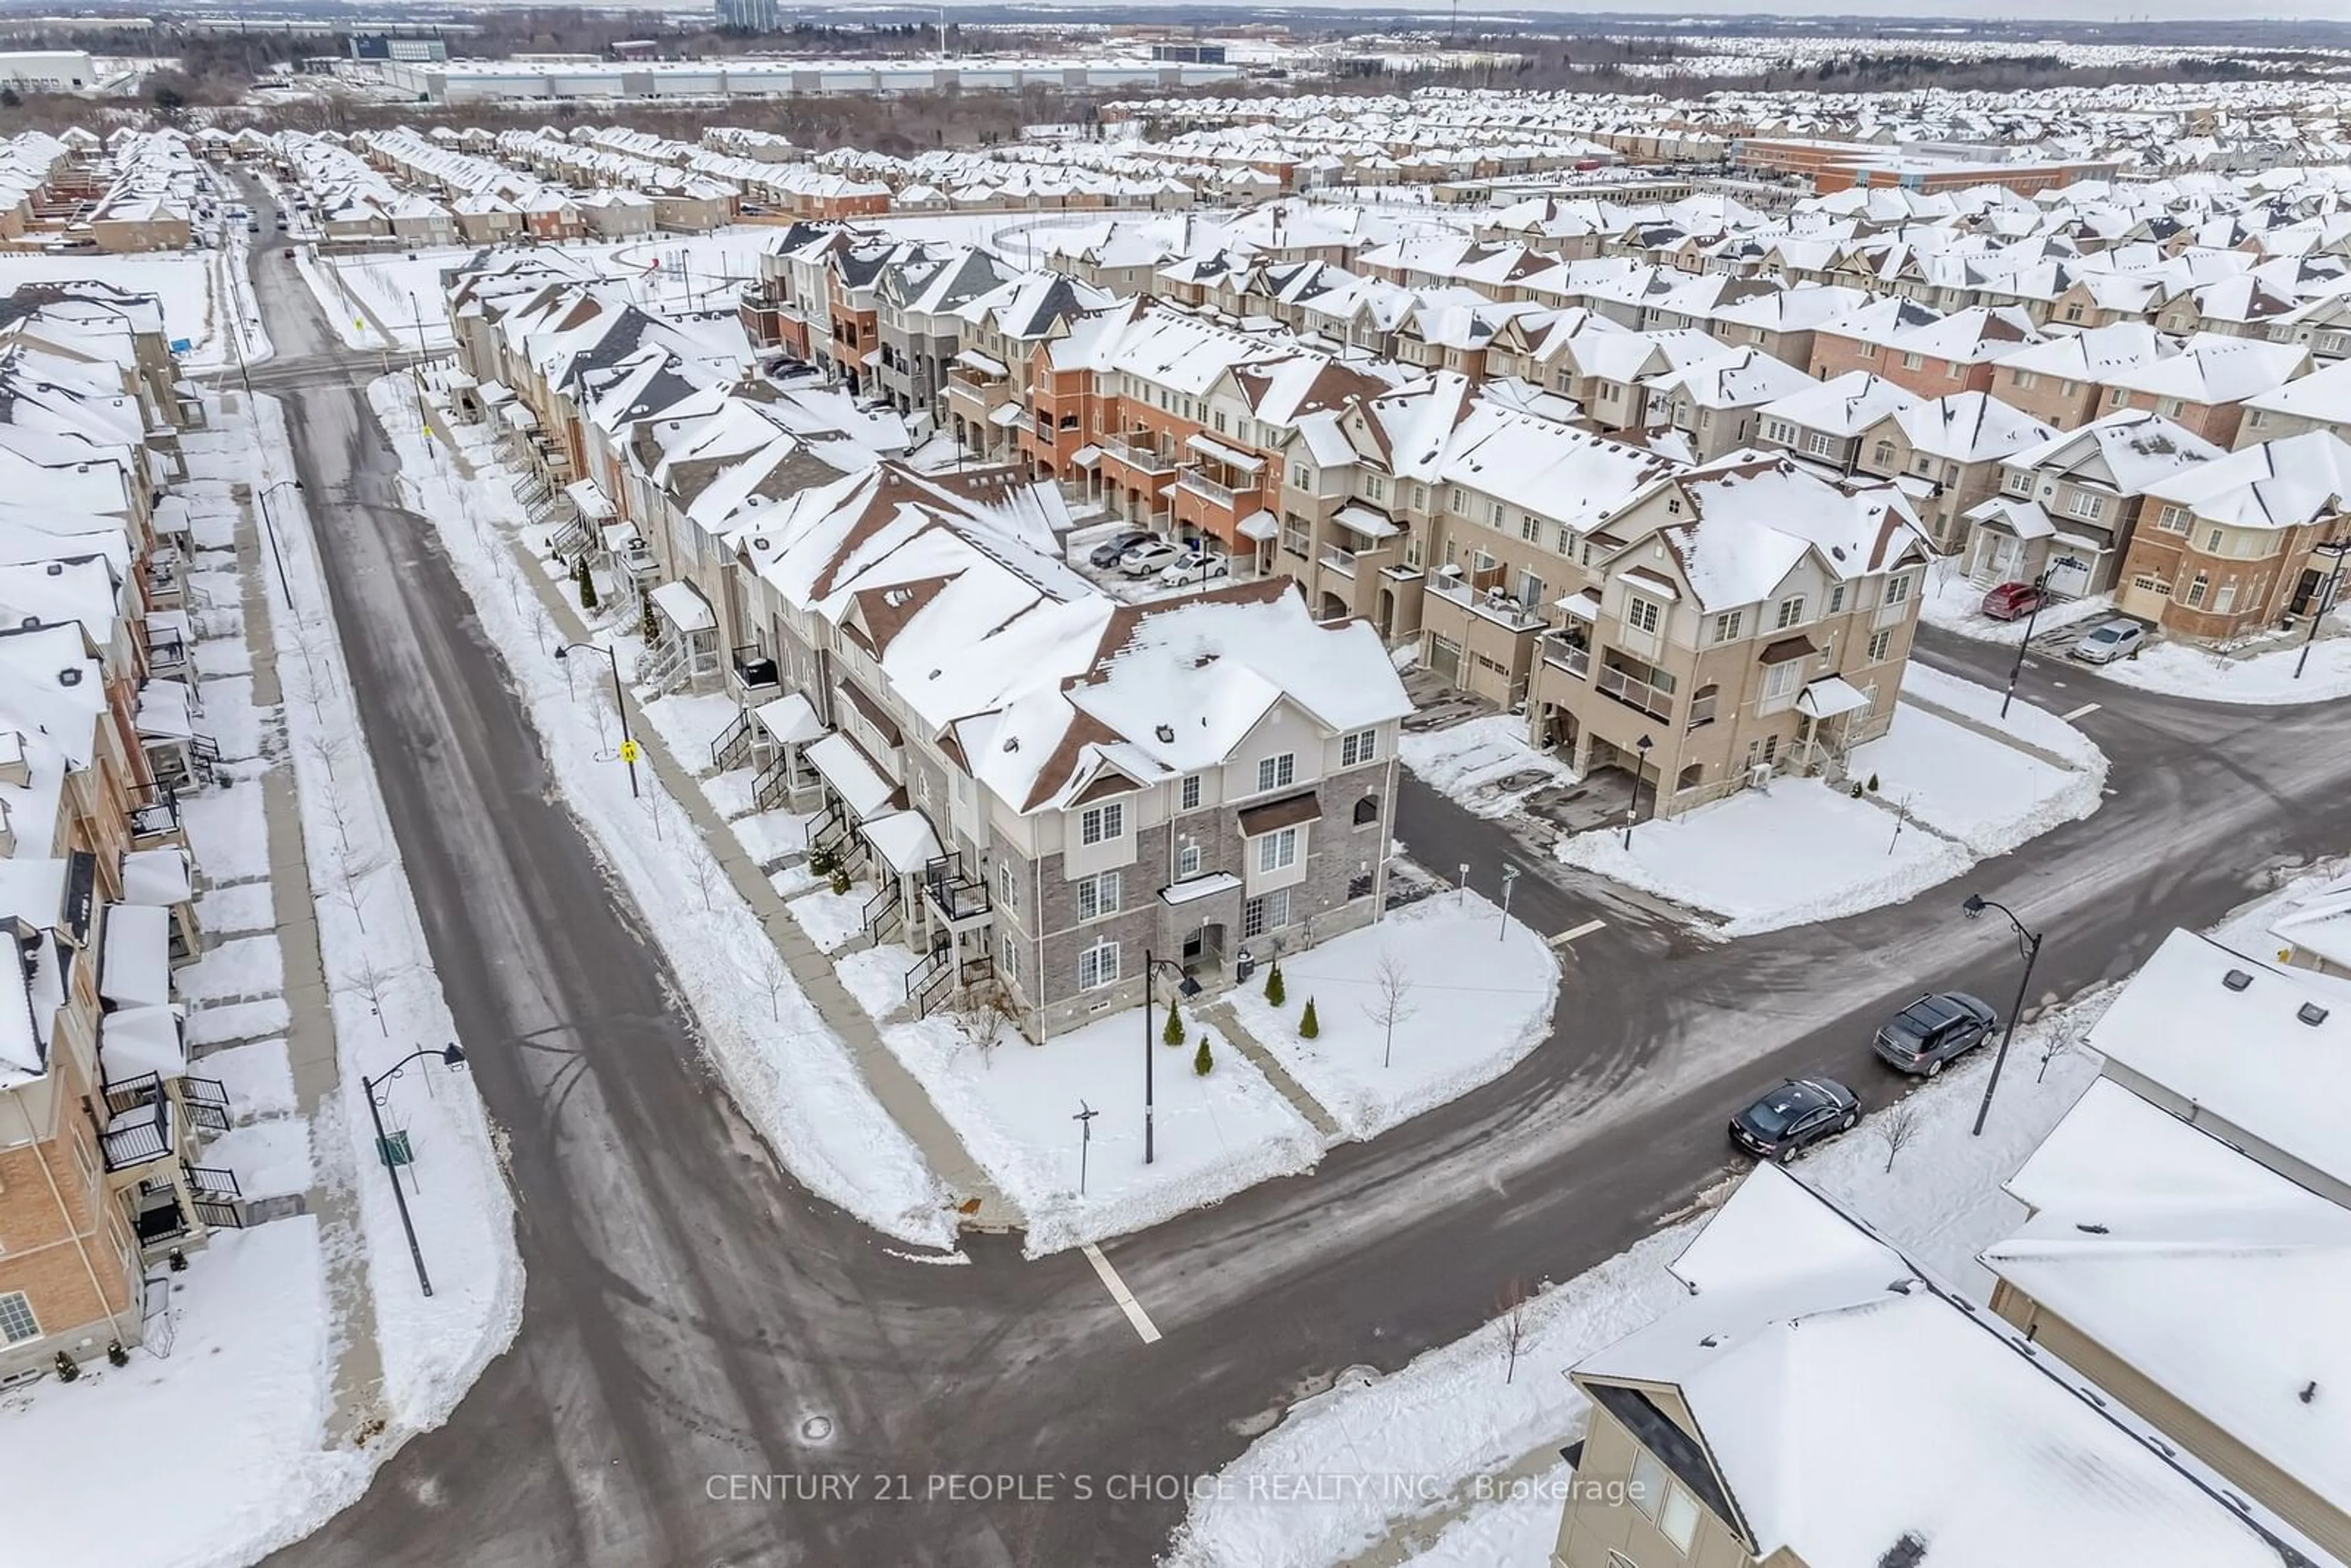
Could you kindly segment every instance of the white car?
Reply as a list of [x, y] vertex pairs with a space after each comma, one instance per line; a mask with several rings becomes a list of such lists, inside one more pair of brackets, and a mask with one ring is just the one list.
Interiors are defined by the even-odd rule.
[[2146, 629], [2137, 622], [2121, 618], [2101, 623], [2078, 640], [2070, 650], [2071, 657], [2094, 664], [2103, 664], [2136, 653], [2146, 643]]
[[1169, 588], [1202, 585], [1229, 577], [1229, 560], [1221, 555], [1187, 552], [1159, 573], [1157, 580], [1160, 586]]
[[1126, 576], [1135, 578], [1151, 576], [1184, 558], [1186, 552], [1165, 540], [1155, 538], [1132, 547], [1120, 559], [1120, 570]]

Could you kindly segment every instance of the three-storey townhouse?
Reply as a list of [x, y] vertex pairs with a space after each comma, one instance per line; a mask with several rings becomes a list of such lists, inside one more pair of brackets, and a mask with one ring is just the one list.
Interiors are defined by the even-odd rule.
[[[1982, 587], [2042, 579], [2055, 592], [2077, 597], [2116, 588], [2142, 497], [2154, 483], [2221, 455], [2221, 449], [2158, 414], [2126, 409], [2012, 454], [2004, 462], [2000, 494], [1970, 509], [1960, 551], [1970, 580]], [[2168, 596], [2168, 582], [2147, 573], [2135, 591]]]

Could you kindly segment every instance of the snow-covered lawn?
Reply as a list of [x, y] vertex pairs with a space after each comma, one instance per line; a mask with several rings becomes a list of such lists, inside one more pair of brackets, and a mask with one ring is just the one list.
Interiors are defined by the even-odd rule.
[[[951, 1246], [955, 1228], [943, 1189], [912, 1141], [874, 1096], [846, 1044], [789, 979], [771, 993], [768, 981], [782, 963], [759, 919], [734, 890], [650, 767], [638, 768], [643, 799], [632, 798], [627, 775], [613, 756], [618, 738], [607, 678], [567, 680], [567, 665], [541, 653], [562, 642], [507, 542], [520, 532], [521, 515], [506, 479], [478, 444], [469, 449], [478, 472], [465, 479], [451, 466], [443, 442], [424, 439], [407, 381], [385, 377], [372, 386], [370, 398], [398, 454], [402, 467], [493, 641], [509, 653], [506, 663], [549, 756], [550, 773], [654, 933], [700, 1027], [700, 1037], [747, 1114], [782, 1161], [809, 1188], [893, 1236], [935, 1247]], [[632, 648], [624, 628], [599, 635]]]
[[[646, 704], [642, 712], [646, 722], [661, 736], [674, 755], [689, 768], [709, 766], [713, 742], [737, 716], [741, 710], [733, 698], [718, 694], [678, 693], [659, 696]], [[601, 676], [601, 661], [593, 661], [580, 673]]]
[[2007, 715], [2001, 716], [2002, 692], [1944, 673], [1913, 660], [1906, 665], [1902, 693], [1906, 698], [1932, 704], [2015, 737], [2037, 748], [2096, 768], [2105, 768], [2104, 753], [2083, 732], [2055, 716], [2023, 700], [2011, 701]]
[[1855, 748], [1847, 766], [1853, 782], [1878, 781], [1875, 798], [1860, 798], [1814, 779], [1780, 779], [1672, 819], [1643, 822], [1634, 829], [1629, 851], [1621, 832], [1598, 829], [1564, 841], [1555, 850], [1562, 860], [1720, 917], [1724, 935], [1745, 936], [1854, 914], [1910, 896], [2099, 807], [2106, 760], [2088, 740], [2053, 716], [2018, 702], [2003, 726], [1997, 718], [1998, 694], [1912, 665], [1916, 691], [2073, 763], [2064, 768], [1905, 702], [1886, 736]]
[[[1446, 892], [1399, 909], [1371, 926], [1338, 936], [1282, 961], [1285, 1004], [1277, 1009], [1264, 996], [1263, 972], [1228, 998], [1238, 1020], [1352, 1137], [1368, 1138], [1503, 1073], [1547, 1038], [1558, 987], [1558, 965], [1541, 936], [1474, 893]], [[1298, 1033], [1308, 998], [1315, 1001], [1319, 1035], [1309, 1040]], [[1392, 1010], [1397, 1015], [1391, 1043], [1383, 1018]]]
[[[1025, 1249], [1033, 1257], [1147, 1227], [1270, 1178], [1308, 1169], [1321, 1157], [1323, 1142], [1303, 1117], [1223, 1035], [1186, 1013], [1183, 1046], [1162, 1043], [1165, 1010], [1155, 1008], [1147, 1037], [1142, 1009], [1114, 1013], [1037, 1046], [1006, 1026], [998, 1042], [984, 1050], [946, 1013], [882, 1028], [885, 1044], [922, 1084], [972, 1155], [1026, 1217]], [[904, 995], [897, 982], [912, 955], [893, 945], [843, 963], [843, 979], [879, 1021]], [[1145, 1058], [1153, 1081], [1154, 1160], [1143, 1161]], [[1197, 1041], [1208, 1036], [1213, 1067], [1205, 1077], [1194, 1071]], [[1077, 1116], [1092, 1109], [1089, 1142]]]
[[821, 885], [789, 899], [788, 912], [801, 925], [819, 950], [829, 954], [837, 952], [862, 933], [864, 904], [874, 896], [878, 889], [873, 883], [859, 880], [851, 883], [848, 892], [838, 894]]
[[1447, 727], [1401, 734], [1398, 743], [1399, 759], [1420, 779], [1478, 815], [1491, 818], [1507, 815], [1538, 789], [1573, 782], [1575, 776], [1562, 760], [1535, 749], [1527, 740], [1524, 717], [1499, 713]]
[[[1579, 1360], [1652, 1321], [1684, 1296], [1667, 1268], [1701, 1223], [1694, 1219], [1652, 1236], [1591, 1271], [1532, 1295], [1514, 1375], [1500, 1329], [1493, 1322], [1384, 1378], [1353, 1382], [1301, 1404], [1222, 1473], [1220, 1486], [1198, 1488], [1170, 1561], [1172, 1568], [1327, 1568], [1399, 1531], [1406, 1546], [1428, 1545], [1431, 1554], [1403, 1559], [1432, 1565], [1542, 1562], [1541, 1555], [1480, 1555], [1484, 1542], [1552, 1540], [1560, 1520], [1565, 1469], [1541, 1458], [1581, 1435], [1585, 1406], [1564, 1375]], [[1890, 1171], [1878, 1116], [1798, 1162], [1795, 1172], [1879, 1230], [1927, 1269], [1981, 1301], [1991, 1283], [1974, 1255], [2022, 1220], [2023, 1209], [1999, 1188], [2096, 1074], [2097, 1059], [2076, 1047], [2055, 1056], [2038, 1078], [2048, 1040], [2079, 1039], [2112, 998], [2109, 989], [2021, 1029], [1983, 1138], [1969, 1133], [1991, 1061], [1987, 1051], [1916, 1092], [1920, 1124]], [[1367, 1476], [1366, 1488], [1332, 1487], [1312, 1502], [1293, 1500], [1301, 1479]], [[1547, 1497], [1508, 1499], [1514, 1472], [1520, 1488], [1550, 1486]]]
[[[246, 1230], [222, 1231], [171, 1281], [174, 1341], [168, 1359], [140, 1353], [121, 1370], [96, 1358], [70, 1385], [48, 1378], [0, 1396], [0, 1462], [21, 1500], [7, 1525], [5, 1558], [15, 1568], [193, 1564], [252, 1561], [356, 1500], [374, 1468], [375, 1455], [325, 1447], [326, 1401], [334, 1356], [318, 1219], [301, 1215]], [[117, 1490], [129, 1466], [136, 1470], [136, 1505]]]
[[214, 1141], [204, 1151], [204, 1164], [228, 1168], [235, 1174], [242, 1197], [252, 1198], [306, 1191], [314, 1180], [307, 1123], [291, 1117], [279, 1117], [235, 1126]]
[[[328, 263], [348, 298], [360, 303], [394, 349], [446, 350], [454, 342], [446, 312], [439, 308], [441, 269], [470, 259], [475, 253], [472, 247], [440, 247], [392, 253], [340, 259]], [[311, 283], [329, 320], [350, 317], [350, 311], [322, 285], [322, 279]], [[346, 341], [360, 347], [381, 347], [381, 341], [360, 342], [347, 333]]]
[[2268, 650], [2231, 658], [2179, 642], [2157, 641], [2136, 658], [2118, 660], [2103, 666], [2084, 666], [2107, 680], [2164, 695], [2251, 706], [2287, 706], [2351, 696], [2351, 620], [2337, 612], [2331, 635], [2309, 645], [2306, 667], [2298, 680], [2294, 673], [2304, 653], [2303, 641], [2283, 639]]

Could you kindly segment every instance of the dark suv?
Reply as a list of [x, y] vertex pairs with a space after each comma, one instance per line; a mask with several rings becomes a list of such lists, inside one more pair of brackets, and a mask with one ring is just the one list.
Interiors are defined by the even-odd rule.
[[1878, 1056], [1898, 1071], [1933, 1077], [1949, 1061], [1983, 1042], [1999, 1027], [1996, 1012], [1982, 1000], [1961, 992], [1923, 995], [1879, 1029], [1873, 1044]]
[[1793, 1159], [1801, 1150], [1822, 1139], [1854, 1126], [1861, 1110], [1857, 1096], [1844, 1084], [1828, 1078], [1788, 1079], [1740, 1112], [1729, 1124], [1731, 1141], [1750, 1154], [1785, 1163]]

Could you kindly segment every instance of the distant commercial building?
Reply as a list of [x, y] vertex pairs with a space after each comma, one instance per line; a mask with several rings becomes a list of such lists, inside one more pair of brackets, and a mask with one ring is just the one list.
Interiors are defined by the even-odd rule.
[[2021, 162], [1928, 153], [1922, 150], [1827, 140], [1743, 138], [1733, 143], [1732, 162], [1736, 168], [1765, 173], [1795, 174], [1809, 180], [1815, 193], [1828, 193], [1855, 187], [1894, 188], [1929, 193], [1992, 184], [2026, 195], [2082, 181], [2110, 177], [2119, 165], [2112, 161], [2057, 161]]
[[1155, 44], [1151, 50], [1152, 58], [1158, 61], [1222, 65], [1227, 61], [1226, 45], [1220, 43], [1185, 42]]
[[97, 78], [89, 54], [77, 49], [0, 52], [0, 82], [49, 91], [74, 91], [91, 87]]
[[418, 64], [389, 59], [380, 67], [383, 81], [420, 100], [457, 104], [505, 99], [706, 99], [904, 94], [956, 88], [967, 92], [1017, 91], [1034, 87], [1072, 89], [1152, 91], [1235, 81], [1240, 73], [1231, 65], [1152, 61], [1144, 58], [959, 58], [946, 61], [901, 60], [716, 59], [673, 61], [617, 61], [566, 57], [519, 57]]
[[437, 36], [398, 34], [381, 31], [352, 33], [348, 40], [352, 59], [367, 61], [397, 61], [414, 64], [444, 62], [448, 57], [445, 40]]
[[780, 30], [782, 25], [781, 15], [777, 0], [716, 0], [716, 14], [719, 27], [762, 33]]

